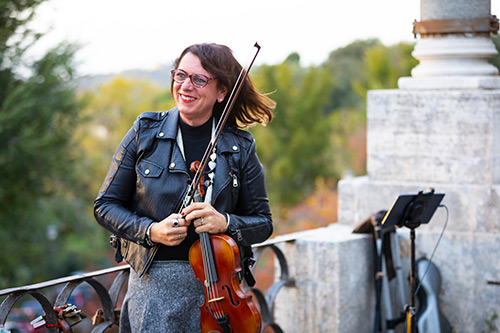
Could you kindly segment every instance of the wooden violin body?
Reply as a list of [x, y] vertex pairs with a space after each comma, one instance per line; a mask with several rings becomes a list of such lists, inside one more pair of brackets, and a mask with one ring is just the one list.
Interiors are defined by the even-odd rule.
[[[207, 268], [211, 263], [204, 262], [203, 246], [203, 240], [199, 240], [192, 245], [189, 254], [189, 260], [197, 279], [203, 283], [205, 294], [205, 303], [200, 307], [201, 315], [201, 332], [222, 332], [255, 333], [261, 331], [261, 317], [258, 310], [252, 301], [252, 297], [245, 294], [240, 287], [238, 275], [241, 270], [239, 249], [235, 241], [227, 235], [220, 234], [218, 235], [206, 235], [213, 251], [218, 256], [212, 268]], [[212, 269], [216, 270], [215, 275], [211, 273]]]

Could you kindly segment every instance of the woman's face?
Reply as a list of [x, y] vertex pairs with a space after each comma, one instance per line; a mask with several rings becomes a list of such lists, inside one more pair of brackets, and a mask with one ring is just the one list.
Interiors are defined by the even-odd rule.
[[[207, 85], [201, 88], [194, 86], [190, 78], [186, 78], [184, 82], [180, 83], [174, 81], [173, 84], [172, 92], [176, 105], [180, 112], [180, 115], [183, 121], [192, 126], [198, 126], [204, 124], [212, 115], [213, 107], [217, 100], [225, 97], [226, 91], [217, 87], [217, 79], [210, 80]], [[200, 59], [195, 55], [191, 53], [187, 53], [180, 61], [177, 69], [183, 70], [187, 75], [200, 74], [213, 78], [212, 74], [208, 72], [202, 67]]]

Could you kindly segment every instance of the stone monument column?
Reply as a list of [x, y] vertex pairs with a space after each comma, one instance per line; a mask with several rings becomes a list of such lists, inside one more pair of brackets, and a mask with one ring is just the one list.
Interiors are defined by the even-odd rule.
[[353, 226], [381, 209], [389, 209], [398, 195], [415, 193], [432, 187], [445, 194], [443, 202], [449, 210], [448, 221], [446, 210], [439, 207], [429, 224], [424, 224], [416, 229], [417, 256], [431, 256], [447, 220], [447, 225], [433, 260], [441, 272], [442, 282], [439, 298], [442, 310], [457, 332], [479, 332], [487, 329], [486, 320], [490, 319], [500, 304], [500, 261], [497, 256], [500, 251], [500, 79], [497, 69], [487, 61], [497, 53], [489, 33], [498, 31], [498, 20], [490, 15], [490, 0], [421, 0], [421, 20], [414, 25], [414, 32], [418, 37], [413, 55], [420, 63], [411, 71], [411, 76], [399, 79], [399, 89], [369, 91], [367, 101], [367, 176], [342, 180], [339, 184], [339, 224]]
[[398, 86], [402, 89], [500, 89], [500, 81], [498, 77], [498, 69], [489, 63], [487, 59], [496, 56], [497, 52], [489, 34], [498, 32], [498, 19], [490, 14], [490, 0], [421, 0], [421, 20], [414, 23], [414, 33], [420, 36], [413, 53], [414, 57], [421, 62], [411, 72], [412, 78], [401, 78]]

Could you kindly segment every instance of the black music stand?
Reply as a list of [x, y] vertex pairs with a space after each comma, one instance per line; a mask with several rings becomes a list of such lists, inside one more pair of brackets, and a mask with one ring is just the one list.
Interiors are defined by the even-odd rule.
[[430, 191], [425, 193], [422, 191], [415, 195], [400, 195], [395, 202], [382, 221], [382, 228], [395, 227], [393, 226], [404, 227], [408, 227], [410, 230], [411, 250], [410, 279], [411, 296], [410, 305], [405, 306], [407, 329], [407, 333], [413, 333], [417, 332], [415, 312], [415, 284], [416, 280], [415, 263], [415, 229], [423, 223], [428, 223], [444, 197], [444, 193], [436, 193], [432, 187]]

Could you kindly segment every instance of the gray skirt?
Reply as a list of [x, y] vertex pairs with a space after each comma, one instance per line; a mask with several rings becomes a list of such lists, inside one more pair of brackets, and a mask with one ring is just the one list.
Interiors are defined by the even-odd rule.
[[200, 332], [200, 311], [198, 307], [204, 303], [204, 293], [202, 285], [195, 277], [194, 273], [188, 261], [154, 261], [147, 273], [141, 279], [132, 271], [129, 277], [128, 289], [122, 307], [119, 327], [121, 332]]

